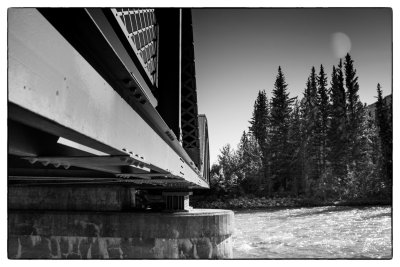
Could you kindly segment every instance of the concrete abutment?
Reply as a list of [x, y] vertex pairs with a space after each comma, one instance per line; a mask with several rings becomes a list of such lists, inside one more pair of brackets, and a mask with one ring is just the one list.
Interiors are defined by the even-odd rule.
[[[232, 258], [232, 235], [234, 227], [233, 223], [234, 215], [232, 211], [222, 210], [194, 209], [190, 211], [174, 212], [132, 211], [126, 209], [126, 201], [131, 203], [129, 191], [111, 192], [119, 187], [110, 187], [101, 194], [100, 188], [88, 190], [88, 194], [82, 200], [80, 190], [65, 187], [63, 191], [70, 193], [65, 193], [64, 198], [50, 187], [25, 187], [9, 188], [8, 233], [8, 258], [52, 258], [111, 259], [131, 259], [138, 258], [151, 259], [164, 258], [183, 259], [210, 258]], [[107, 199], [98, 200], [99, 195], [107, 196]], [[104, 207], [96, 211], [87, 207]], [[50, 197], [43, 198], [43, 191]], [[14, 201], [17, 193], [20, 201]], [[109, 203], [102, 206], [98, 203]]]

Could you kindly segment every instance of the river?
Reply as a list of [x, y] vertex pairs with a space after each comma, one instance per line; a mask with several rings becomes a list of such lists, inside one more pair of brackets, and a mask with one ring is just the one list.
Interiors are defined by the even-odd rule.
[[289, 259], [316, 258], [392, 258], [391, 206], [357, 207], [330, 207], [299, 208], [274, 210], [240, 211], [235, 212], [235, 232], [233, 236], [234, 245], [233, 250], [234, 258], [285, 258]]

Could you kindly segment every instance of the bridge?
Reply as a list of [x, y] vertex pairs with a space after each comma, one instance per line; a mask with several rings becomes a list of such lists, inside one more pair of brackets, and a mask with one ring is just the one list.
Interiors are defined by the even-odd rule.
[[8, 12], [8, 258], [224, 258], [232, 256], [231, 240], [233, 215], [232, 211], [191, 209], [189, 201], [192, 189], [209, 189], [209, 158], [208, 129], [206, 116], [198, 113], [191, 9], [77, 8], [14, 8]]

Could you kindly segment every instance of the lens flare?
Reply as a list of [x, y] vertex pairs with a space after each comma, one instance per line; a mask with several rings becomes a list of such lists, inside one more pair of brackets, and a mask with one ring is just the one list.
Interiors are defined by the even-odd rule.
[[331, 35], [331, 44], [332, 50], [334, 54], [337, 58], [341, 58], [345, 56], [347, 54], [346, 53], [350, 52], [351, 48], [351, 41], [349, 37], [344, 33], [340, 32], [336, 32]]

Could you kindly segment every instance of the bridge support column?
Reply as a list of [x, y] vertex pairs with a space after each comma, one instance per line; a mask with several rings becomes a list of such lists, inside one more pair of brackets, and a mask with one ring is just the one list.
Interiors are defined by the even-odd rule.
[[164, 198], [165, 206], [166, 211], [188, 211], [192, 209], [189, 204], [189, 196], [192, 195], [192, 192], [163, 192], [162, 194]]
[[232, 258], [233, 211], [225, 210], [213, 210], [191, 209], [189, 211], [171, 212], [138, 211], [130, 210], [134, 196], [132, 189], [120, 186], [84, 187], [9, 186], [8, 211], [8, 258], [71, 258], [94, 259], [102, 258], [121, 259], [139, 258], [143, 259], [164, 258]]

